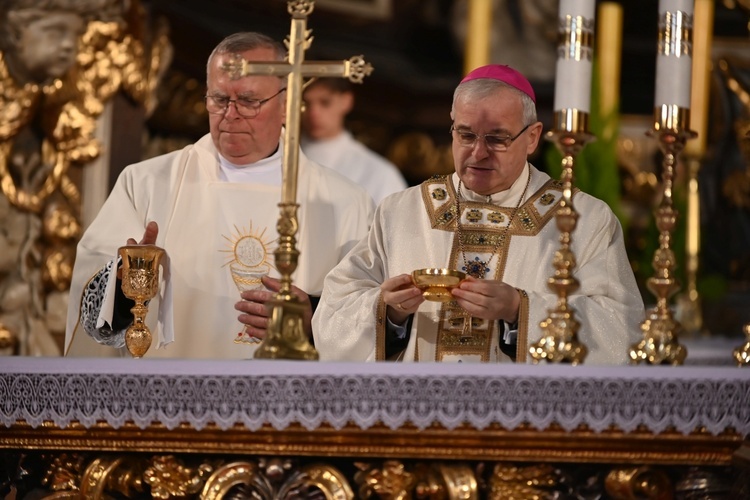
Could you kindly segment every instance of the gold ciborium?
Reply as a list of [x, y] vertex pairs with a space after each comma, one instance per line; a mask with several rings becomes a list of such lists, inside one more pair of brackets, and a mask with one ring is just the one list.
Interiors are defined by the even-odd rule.
[[460, 271], [442, 268], [428, 268], [412, 271], [412, 280], [415, 285], [422, 290], [423, 297], [427, 300], [439, 302], [446, 302], [452, 300], [451, 290], [459, 285], [462, 280], [466, 278], [466, 274]]
[[118, 248], [118, 252], [122, 260], [121, 272], [122, 280], [122, 290], [125, 296], [135, 301], [135, 305], [130, 309], [135, 319], [128, 328], [125, 335], [126, 347], [133, 357], [140, 358], [146, 353], [152, 343], [152, 335], [145, 323], [145, 318], [148, 312], [148, 307], [145, 302], [155, 297], [158, 292], [159, 274], [159, 263], [165, 252], [162, 248], [152, 245], [129, 245]]

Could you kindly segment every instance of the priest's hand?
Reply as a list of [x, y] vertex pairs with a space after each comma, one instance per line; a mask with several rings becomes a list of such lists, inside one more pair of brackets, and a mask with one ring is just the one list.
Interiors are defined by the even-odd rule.
[[147, 225], [144, 232], [143, 236], [140, 242], [136, 242], [135, 238], [129, 238], [127, 241], [127, 245], [151, 245], [155, 244], [156, 239], [158, 235], [158, 224], [154, 221], [150, 221]]
[[[142, 238], [139, 243], [133, 238], [129, 238], [126, 243], [128, 245], [154, 245], [158, 234], [158, 224], [154, 221], [150, 221], [145, 228], [144, 233]], [[117, 279], [122, 279], [122, 267], [120, 266], [117, 270]]]
[[[267, 290], [248, 290], [241, 293], [242, 301], [235, 303], [235, 309], [241, 312], [238, 318], [239, 322], [246, 325], [245, 331], [252, 336], [263, 340], [265, 336], [271, 314], [266, 305], [280, 289], [280, 280], [264, 276], [260, 279]], [[311, 324], [312, 314], [312, 306], [308, 295], [299, 288], [292, 286], [292, 292], [303, 305], [305, 309], [303, 317], [303, 326], [308, 338], [312, 338], [312, 328]]]
[[510, 324], [517, 321], [521, 298], [517, 289], [499, 280], [482, 280], [469, 276], [460, 283], [459, 287], [453, 289], [452, 294], [458, 305], [473, 317], [489, 320], [503, 320]]
[[425, 300], [420, 289], [414, 285], [410, 274], [402, 274], [385, 280], [381, 285], [381, 289], [382, 299], [388, 307], [386, 313], [389, 320], [396, 325], [402, 325], [410, 315], [415, 313], [419, 307]]

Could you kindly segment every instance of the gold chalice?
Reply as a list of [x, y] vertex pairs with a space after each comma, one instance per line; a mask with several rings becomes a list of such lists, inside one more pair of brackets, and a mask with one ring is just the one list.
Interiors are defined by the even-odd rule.
[[423, 297], [427, 300], [439, 302], [447, 302], [452, 300], [451, 290], [459, 285], [462, 280], [466, 278], [466, 274], [460, 271], [443, 268], [427, 268], [412, 271], [412, 280], [415, 285], [422, 290]]
[[165, 252], [162, 248], [152, 245], [130, 245], [119, 248], [118, 252], [122, 260], [121, 274], [122, 278], [122, 290], [125, 296], [135, 301], [135, 305], [130, 309], [135, 319], [128, 328], [125, 335], [125, 343], [132, 356], [136, 358], [142, 357], [150, 347], [152, 340], [151, 332], [144, 322], [148, 311], [148, 306], [144, 303], [158, 294], [159, 272], [159, 263]]
[[[263, 276], [267, 276], [270, 271], [270, 267], [267, 263], [253, 268], [247, 268], [236, 263], [230, 265], [231, 275], [240, 293], [247, 290], [260, 290], [265, 288], [261, 280]], [[234, 343], [241, 344], [253, 344], [260, 343], [261, 339], [250, 335], [247, 329], [247, 325], [243, 325], [242, 329], [234, 339]]]

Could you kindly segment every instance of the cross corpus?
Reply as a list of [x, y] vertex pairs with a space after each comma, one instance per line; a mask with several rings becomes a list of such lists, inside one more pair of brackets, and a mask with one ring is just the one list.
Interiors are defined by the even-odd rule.
[[307, 17], [314, 9], [314, 0], [288, 0], [287, 9], [292, 17], [290, 33], [285, 42], [288, 52], [287, 61], [274, 61], [252, 62], [238, 56], [222, 67], [234, 80], [249, 75], [287, 76], [286, 128], [282, 169], [282, 189], [278, 224], [279, 244], [274, 252], [275, 264], [281, 276], [281, 288], [267, 306], [272, 311], [265, 338], [254, 354], [255, 358], [294, 359], [318, 360], [318, 353], [309, 342], [303, 326], [304, 305], [292, 294], [292, 274], [296, 268], [300, 252], [296, 248], [296, 234], [298, 229], [297, 210], [297, 177], [299, 158], [300, 115], [305, 76], [312, 79], [319, 77], [344, 77], [355, 83], [360, 83], [374, 68], [359, 55], [343, 61], [304, 61], [304, 53], [312, 44], [311, 30], [306, 29]]

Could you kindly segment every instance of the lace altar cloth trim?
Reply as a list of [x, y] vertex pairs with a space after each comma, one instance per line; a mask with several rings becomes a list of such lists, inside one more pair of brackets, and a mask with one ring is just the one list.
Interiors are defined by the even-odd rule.
[[378, 363], [367, 364], [278, 361], [171, 361], [119, 359], [3, 358], [0, 366], [0, 422], [9, 427], [21, 420], [35, 427], [48, 420], [63, 428], [76, 420], [87, 428], [102, 420], [116, 429], [130, 420], [143, 429], [156, 421], [172, 429], [185, 422], [199, 430], [212, 423], [225, 430], [239, 423], [254, 431], [267, 423], [280, 430], [297, 423], [312, 431], [325, 423], [339, 429], [351, 423], [365, 429], [381, 422], [393, 430], [407, 423], [422, 429], [437, 424], [449, 429], [465, 424], [481, 430], [494, 423], [511, 430], [526, 422], [540, 431], [555, 423], [569, 431], [584, 423], [598, 433], [612, 426], [628, 432], [642, 425], [656, 435], [672, 427], [684, 434], [703, 428], [715, 435], [731, 428], [745, 437], [750, 433], [750, 372], [738, 368], [696, 367], [576, 367], [552, 365], [497, 365]]

